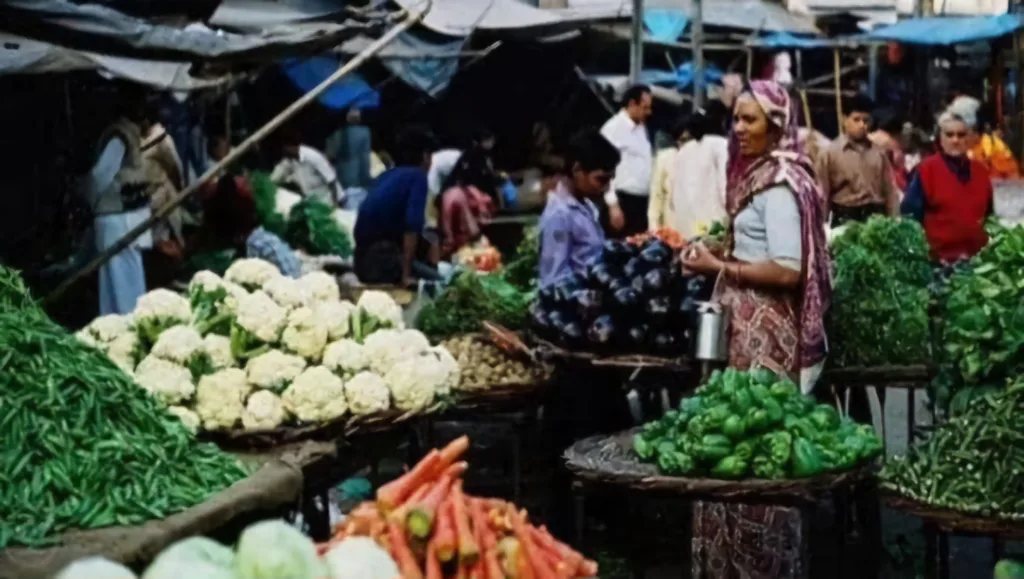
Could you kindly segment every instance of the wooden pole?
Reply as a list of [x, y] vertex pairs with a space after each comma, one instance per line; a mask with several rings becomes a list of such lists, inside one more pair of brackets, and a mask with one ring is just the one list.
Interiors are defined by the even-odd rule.
[[693, 0], [693, 19], [691, 25], [691, 41], [693, 45], [693, 88], [694, 92], [693, 101], [694, 110], [703, 107], [705, 96], [705, 66], [703, 46], [704, 42], [703, 11], [703, 0]]
[[639, 82], [641, 72], [643, 64], [643, 45], [644, 41], [643, 24], [643, 0], [632, 0], [632, 16], [630, 41], [629, 80], [631, 85]]
[[838, 134], [843, 134], [843, 120], [842, 97], [841, 83], [842, 73], [840, 63], [840, 50], [837, 48], [833, 50], [834, 74], [834, 83], [836, 110], [838, 125]]
[[430, 6], [429, 2], [424, 10], [412, 13], [364, 50], [342, 66], [329, 77], [293, 103], [233, 149], [218, 163], [211, 167], [193, 183], [170, 200], [148, 219], [131, 230], [115, 243], [59, 285], [44, 299], [44, 303], [51, 303], [62, 295], [75, 284], [101, 267], [114, 256], [130, 246], [135, 240], [168, 215], [221, 171], [239, 159], [253, 147], [280, 127], [297, 113], [311, 103], [340, 79], [358, 68], [401, 34], [420, 21]]

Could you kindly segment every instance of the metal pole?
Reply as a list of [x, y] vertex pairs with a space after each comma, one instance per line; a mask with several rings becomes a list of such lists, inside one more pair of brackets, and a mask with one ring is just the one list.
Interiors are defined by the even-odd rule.
[[870, 97], [873, 101], [877, 100], [878, 89], [879, 57], [879, 53], [878, 46], [874, 44], [868, 44], [869, 67], [868, 80], [868, 92]]
[[698, 108], [703, 106], [705, 95], [705, 66], [703, 48], [704, 41], [703, 18], [703, 0], [694, 0], [693, 5], [693, 17], [691, 27], [691, 41], [693, 45], [693, 71], [694, 107]]
[[632, 0], [632, 15], [630, 45], [630, 67], [629, 74], [630, 84], [638, 84], [643, 64], [643, 0]]
[[135, 240], [168, 215], [222, 170], [239, 159], [259, 142], [271, 134], [293, 116], [312, 102], [339, 80], [359, 67], [396, 38], [400, 34], [419, 22], [430, 7], [429, 1], [425, 9], [411, 14], [322, 82], [304, 95], [233, 149], [218, 163], [210, 168], [193, 183], [153, 213], [151, 217], [128, 232], [113, 245], [102, 252], [88, 264], [65, 280], [45, 298], [44, 303], [51, 303], [62, 295], [77, 282], [97, 270], [114, 256], [130, 246]]

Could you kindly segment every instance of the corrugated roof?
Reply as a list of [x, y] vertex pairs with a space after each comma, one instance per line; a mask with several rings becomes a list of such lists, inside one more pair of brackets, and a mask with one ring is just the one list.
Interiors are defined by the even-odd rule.
[[[783, 31], [794, 33], [813, 34], [819, 32], [811, 17], [790, 12], [783, 5], [765, 0], [703, 0], [703, 21], [707, 25], [755, 31]], [[628, 18], [632, 15], [631, 0], [570, 0], [567, 13], [618, 14], [620, 18]], [[654, 8], [666, 10], [679, 10], [688, 18], [693, 18], [693, 0], [650, 0], [645, 3], [645, 8]]]

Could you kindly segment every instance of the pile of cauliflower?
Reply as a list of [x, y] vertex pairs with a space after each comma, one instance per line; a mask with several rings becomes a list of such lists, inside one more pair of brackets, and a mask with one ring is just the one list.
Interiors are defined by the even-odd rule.
[[141, 296], [132, 315], [99, 317], [77, 334], [79, 339], [99, 349], [192, 430], [268, 430], [287, 424], [320, 423], [348, 415], [364, 415], [388, 410], [423, 411], [458, 387], [460, 379], [459, 365], [444, 347], [433, 347], [421, 332], [404, 327], [401, 307], [383, 291], [364, 291], [356, 304], [341, 300], [336, 280], [325, 272], [310, 272], [298, 279], [286, 278], [272, 264], [255, 258], [235, 261], [222, 278], [209, 271], [198, 272], [191, 280], [187, 297], [161, 288]]

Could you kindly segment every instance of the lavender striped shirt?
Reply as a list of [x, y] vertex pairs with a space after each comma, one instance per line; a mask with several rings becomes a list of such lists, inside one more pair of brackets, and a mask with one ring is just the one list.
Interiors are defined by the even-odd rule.
[[604, 235], [598, 220], [598, 211], [593, 202], [587, 199], [580, 200], [574, 197], [562, 182], [549, 196], [539, 223], [541, 243], [540, 262], [540, 287], [546, 287], [575, 272], [582, 273], [589, 264], [601, 254]]

